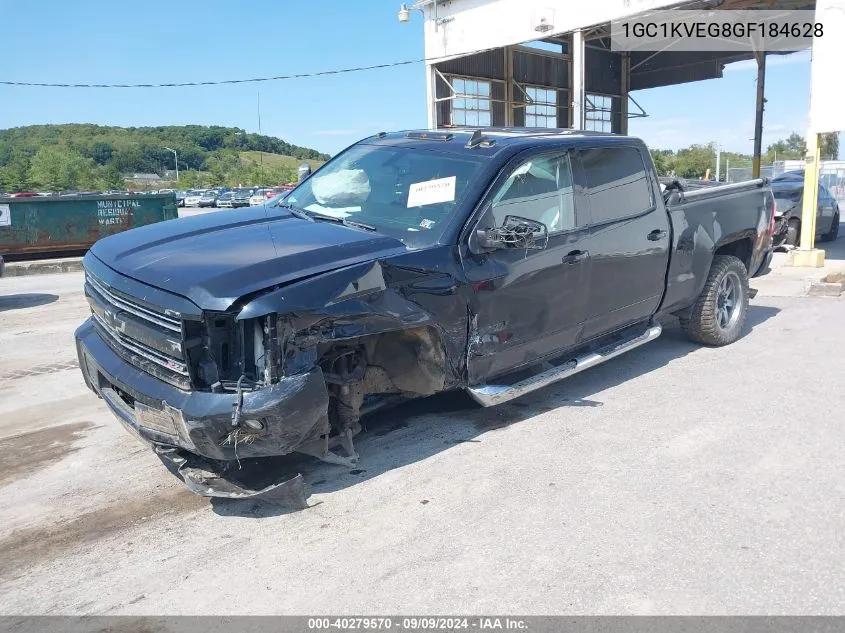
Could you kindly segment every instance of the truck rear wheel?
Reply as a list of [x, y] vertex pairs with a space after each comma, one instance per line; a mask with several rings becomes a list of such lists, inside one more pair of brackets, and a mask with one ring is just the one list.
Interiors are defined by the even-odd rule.
[[731, 255], [716, 255], [713, 260], [704, 288], [687, 316], [681, 317], [681, 326], [687, 337], [696, 342], [713, 346], [725, 346], [739, 339], [746, 318], [749, 299], [748, 273], [742, 261]]

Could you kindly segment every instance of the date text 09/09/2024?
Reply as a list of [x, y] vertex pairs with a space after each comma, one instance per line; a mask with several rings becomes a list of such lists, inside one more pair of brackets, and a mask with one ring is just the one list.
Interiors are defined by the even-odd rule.
[[444, 617], [424, 616], [395, 618], [381, 617], [345, 617], [323, 618], [309, 618], [307, 625], [309, 630], [404, 630], [408, 631], [429, 630], [520, 630], [524, 631], [528, 629], [527, 623], [523, 619], [504, 617]]
[[823, 24], [807, 22], [799, 23], [755, 22], [742, 23], [738, 22], [725, 23], [707, 22], [679, 23], [665, 22], [661, 23], [647, 22], [626, 23], [621, 25], [625, 37], [647, 38], [741, 38], [755, 36], [773, 38], [803, 38], [822, 37], [824, 33]]

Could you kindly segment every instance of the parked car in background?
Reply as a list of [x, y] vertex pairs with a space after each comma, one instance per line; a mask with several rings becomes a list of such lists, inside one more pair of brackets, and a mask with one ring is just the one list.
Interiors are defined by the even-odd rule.
[[259, 206], [265, 203], [266, 199], [266, 193], [270, 190], [261, 188], [254, 191], [252, 195], [249, 199], [249, 206]]
[[267, 200], [264, 204], [264, 206], [270, 208], [279, 206], [283, 203], [290, 191], [285, 191]]
[[223, 192], [218, 198], [216, 203], [218, 208], [232, 208], [232, 202], [233, 192]]
[[785, 172], [773, 178], [772, 181], [773, 183], [777, 182], [786, 181], [803, 181], [805, 177], [805, 172], [802, 168], [802, 170], [794, 170]]
[[216, 207], [218, 199], [218, 194], [213, 191], [207, 191], [202, 194], [198, 206], [201, 208]]
[[252, 195], [252, 189], [238, 189], [233, 192], [233, 195], [231, 201], [231, 206], [234, 208], [250, 206], [250, 198]]
[[202, 198], [204, 191], [200, 190], [192, 190], [187, 193], [185, 198], [184, 205], [186, 207], [198, 207]]
[[175, 193], [178, 207], [185, 207], [185, 199], [188, 192], [185, 190], [177, 190]]
[[[795, 247], [800, 245], [804, 190], [803, 170], [800, 177], [783, 175], [772, 180], [771, 187], [775, 202], [775, 231], [772, 241], [775, 247], [785, 245]], [[832, 241], [837, 239], [840, 220], [840, 212], [837, 201], [824, 185], [819, 184], [816, 217], [816, 238], [820, 241]]]

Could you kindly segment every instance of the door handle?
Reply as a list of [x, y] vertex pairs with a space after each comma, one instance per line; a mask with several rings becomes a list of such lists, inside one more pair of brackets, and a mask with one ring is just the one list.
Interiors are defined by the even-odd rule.
[[664, 230], [655, 229], [648, 234], [647, 237], [650, 241], [657, 241], [661, 239], [667, 235], [667, 232]]
[[584, 260], [588, 257], [589, 253], [585, 251], [576, 250], [569, 253], [562, 258], [562, 263], [567, 264], [574, 264], [580, 262]]

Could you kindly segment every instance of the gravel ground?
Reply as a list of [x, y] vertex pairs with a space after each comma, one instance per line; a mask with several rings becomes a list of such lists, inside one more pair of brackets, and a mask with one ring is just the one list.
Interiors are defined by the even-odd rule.
[[706, 349], [686, 342], [673, 326], [656, 342], [508, 405], [483, 410], [458, 393], [430, 399], [377, 415], [359, 441], [360, 473], [305, 460], [301, 471], [315, 489], [308, 510], [294, 511], [262, 502], [218, 502], [194, 496], [164, 469], [150, 451], [122, 429], [100, 401], [85, 388], [76, 364], [71, 332], [87, 316], [80, 273], [0, 280], [0, 467], [0, 614], [299, 614], [328, 613], [713, 614], [840, 614], [845, 612], [845, 508], [843, 394], [845, 300], [791, 297], [761, 290], [750, 311], [746, 336], [726, 349]]

